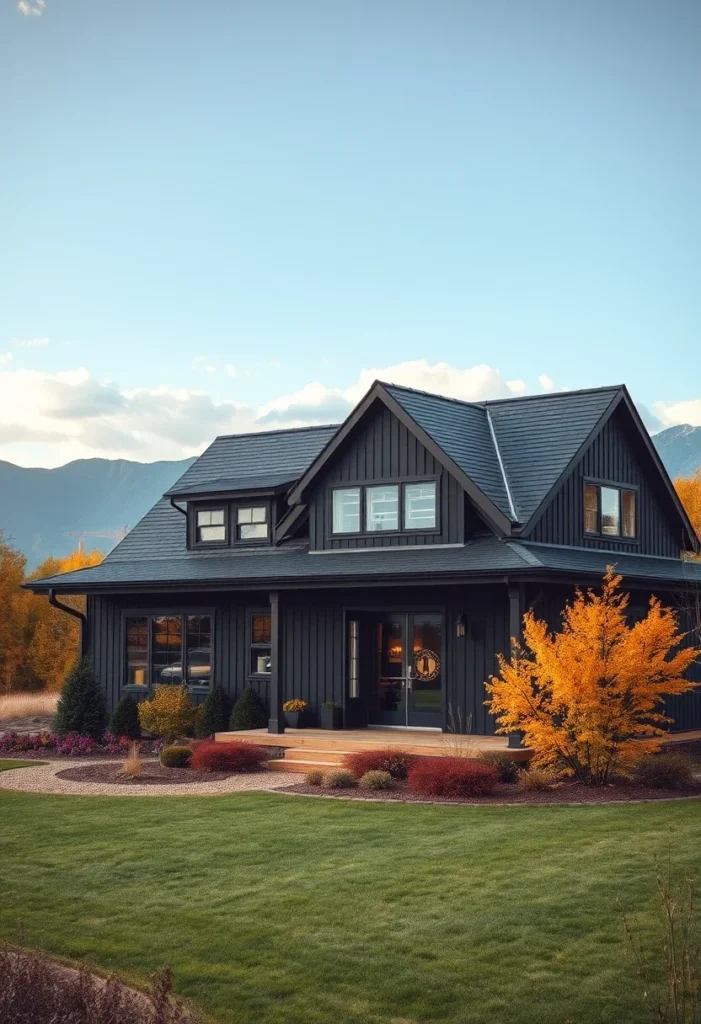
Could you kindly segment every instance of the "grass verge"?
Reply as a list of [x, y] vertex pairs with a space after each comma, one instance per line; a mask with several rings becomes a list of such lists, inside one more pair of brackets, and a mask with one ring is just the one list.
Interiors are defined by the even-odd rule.
[[59, 797], [4, 792], [0, 794], [0, 936], [15, 942], [21, 924], [25, 942], [67, 957], [83, 959], [141, 984], [156, 968], [172, 966], [177, 991], [201, 1006], [214, 1020], [236, 1024], [421, 1024], [548, 1024], [646, 1021], [639, 989], [623, 940], [622, 912], [636, 913], [643, 936], [649, 939], [657, 928], [654, 857], [671, 849], [678, 874], [701, 876], [701, 805], [696, 801], [615, 806], [503, 808], [348, 803], [256, 794], [206, 799]]

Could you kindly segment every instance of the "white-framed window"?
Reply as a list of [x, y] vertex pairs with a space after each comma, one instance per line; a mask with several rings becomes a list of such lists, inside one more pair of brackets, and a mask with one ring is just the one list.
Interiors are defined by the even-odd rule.
[[409, 530], [427, 530], [436, 528], [436, 481], [429, 481], [424, 483], [412, 484], [404, 484], [404, 529]]
[[198, 510], [196, 514], [196, 537], [197, 543], [225, 543], [227, 538], [226, 529], [225, 512], [224, 508], [214, 509]]
[[238, 541], [265, 540], [269, 537], [268, 509], [266, 505], [245, 507], [241, 506], [236, 509], [236, 537]]
[[368, 532], [385, 531], [397, 531], [399, 527], [399, 485], [382, 485], [380, 486], [367, 486], [366, 491], [366, 528]]
[[332, 525], [333, 533], [356, 533], [360, 531], [360, 512], [361, 490], [359, 486], [350, 488], [338, 488], [333, 490], [332, 495]]

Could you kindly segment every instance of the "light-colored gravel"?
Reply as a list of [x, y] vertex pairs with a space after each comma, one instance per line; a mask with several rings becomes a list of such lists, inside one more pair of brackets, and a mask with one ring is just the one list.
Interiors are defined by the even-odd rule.
[[0, 773], [0, 789], [63, 795], [158, 796], [210, 796], [249, 791], [270, 791], [291, 785], [294, 781], [288, 774], [279, 772], [264, 772], [233, 775], [223, 780], [202, 783], [138, 785], [80, 782], [57, 778], [58, 773], [69, 768], [95, 764], [95, 760], [77, 759], [52, 760], [49, 764], [7, 770]]

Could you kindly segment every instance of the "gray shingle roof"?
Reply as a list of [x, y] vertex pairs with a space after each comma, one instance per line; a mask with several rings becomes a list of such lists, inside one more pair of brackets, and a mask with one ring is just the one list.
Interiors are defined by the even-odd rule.
[[492, 439], [484, 407], [392, 385], [386, 385], [386, 390], [453, 461], [507, 517], [512, 518], [504, 480]]
[[[206, 487], [224, 478], [230, 482], [236, 479], [245, 481], [264, 474], [268, 477], [284, 475], [288, 479], [296, 479], [308, 466], [333, 436], [338, 428], [334, 425], [218, 437], [210, 446], [172, 487], [170, 493], [185, 487]], [[183, 514], [171, 506], [168, 498], [164, 496], [105, 559], [105, 563], [165, 556], [177, 556], [187, 553], [185, 519]]]
[[[477, 403], [469, 403], [388, 384], [385, 389], [510, 520], [525, 524], [562, 473], [621, 390], [617, 387]], [[499, 452], [495, 446], [489, 423], [490, 417]], [[514, 506], [512, 510], [507, 491], [507, 485]]]
[[197, 483], [175, 485], [165, 492], [166, 497], [172, 496], [193, 497], [216, 493], [274, 489], [293, 482], [297, 479], [297, 474], [288, 470], [283, 472], [259, 474], [254, 476], [220, 478]]
[[255, 585], [268, 586], [293, 582], [307, 583], [364, 579], [393, 582], [409, 577], [453, 579], [485, 574], [541, 574], [545, 571], [602, 577], [608, 563], [615, 563], [624, 577], [688, 583], [701, 581], [701, 563], [683, 563], [679, 560], [539, 545], [482, 537], [458, 548], [425, 547], [381, 548], [364, 551], [331, 551], [318, 554], [309, 553], [305, 546], [292, 545], [247, 552], [187, 552], [177, 557], [149, 557], [127, 560], [107, 560], [98, 566], [33, 582], [32, 586], [64, 588], [80, 592], [118, 587], [142, 587], [150, 585]]
[[621, 390], [620, 386], [586, 391], [553, 394], [485, 403], [491, 418], [519, 522], [526, 524]]

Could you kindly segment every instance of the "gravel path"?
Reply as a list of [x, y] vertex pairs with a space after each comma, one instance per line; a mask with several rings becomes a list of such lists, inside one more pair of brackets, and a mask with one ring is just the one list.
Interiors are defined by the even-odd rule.
[[95, 764], [94, 760], [76, 759], [52, 760], [49, 764], [8, 770], [0, 773], [0, 789], [29, 792], [69, 795], [151, 796], [194, 796], [217, 795], [248, 791], [270, 791], [291, 785], [291, 779], [286, 773], [266, 772], [233, 775], [222, 780], [184, 785], [155, 784], [150, 786], [121, 784], [79, 782], [57, 778], [57, 773], [67, 768]]

